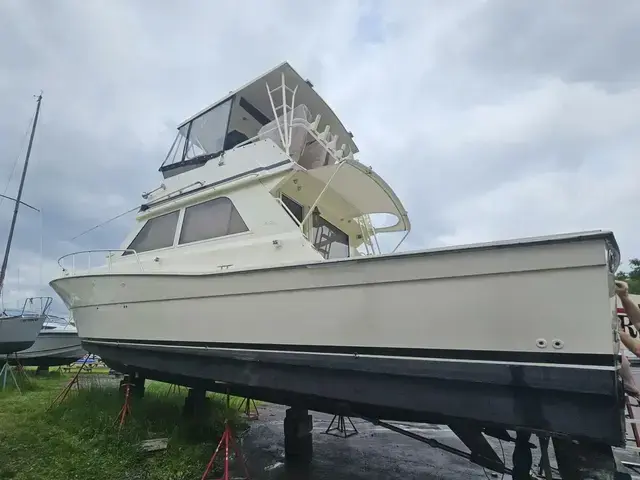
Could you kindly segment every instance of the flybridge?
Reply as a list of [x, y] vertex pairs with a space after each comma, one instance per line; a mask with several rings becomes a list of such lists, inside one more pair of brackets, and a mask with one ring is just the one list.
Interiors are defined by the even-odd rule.
[[294, 128], [301, 122], [310, 125], [323, 136], [322, 140], [338, 153], [339, 158], [352, 158], [358, 150], [350, 133], [327, 104], [315, 91], [310, 82], [303, 79], [288, 63], [284, 62], [271, 70], [188, 119], [179, 126], [177, 135], [160, 169], [166, 179], [200, 166], [232, 149], [269, 137], [289, 155], [296, 156], [294, 160], [306, 168], [331, 164], [330, 156], [322, 154], [322, 146], [317, 144], [317, 139], [309, 138], [301, 128]]

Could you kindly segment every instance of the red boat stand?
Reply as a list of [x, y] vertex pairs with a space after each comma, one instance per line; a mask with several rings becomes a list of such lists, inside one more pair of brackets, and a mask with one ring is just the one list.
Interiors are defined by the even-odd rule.
[[[231, 480], [229, 469], [229, 451], [231, 447], [242, 465], [246, 480], [250, 479], [247, 468], [243, 458], [242, 453], [234, 437], [228, 418], [225, 421], [225, 427], [222, 437], [207, 466], [200, 480], [205, 480], [212, 470], [214, 465], [214, 462], [223, 445], [225, 453], [223, 473], [219, 480]], [[230, 396], [227, 392], [227, 415], [229, 415], [230, 401]]]

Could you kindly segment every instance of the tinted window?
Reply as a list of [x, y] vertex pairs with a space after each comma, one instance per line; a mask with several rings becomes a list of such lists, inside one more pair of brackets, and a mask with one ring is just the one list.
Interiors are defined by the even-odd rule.
[[300, 224], [304, 218], [302, 205], [301, 205], [285, 195], [281, 196], [282, 203], [286, 206], [289, 211], [287, 213], [293, 215], [294, 219], [297, 219], [297, 223]]
[[138, 253], [172, 246], [173, 244], [179, 215], [179, 211], [175, 211], [161, 216], [149, 219], [135, 238], [128, 248], [134, 250]]
[[327, 221], [318, 214], [313, 213], [313, 239], [314, 247], [323, 255], [325, 259], [344, 258], [349, 257], [349, 239], [348, 235]]
[[214, 238], [240, 233], [248, 231], [248, 228], [235, 207], [229, 199], [225, 197], [221, 197], [200, 204], [189, 207], [185, 210], [184, 218], [180, 235], [179, 243], [182, 244]]

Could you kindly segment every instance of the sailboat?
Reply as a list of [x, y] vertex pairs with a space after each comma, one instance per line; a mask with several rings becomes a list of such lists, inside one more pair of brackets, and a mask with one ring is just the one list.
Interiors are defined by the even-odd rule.
[[[44, 323], [47, 312], [52, 302], [52, 297], [30, 297], [25, 300], [21, 309], [15, 310], [4, 309], [0, 314], [0, 355], [8, 356], [29, 348], [33, 345]], [[38, 95], [37, 100], [37, 105], [18, 192], [16, 199], [13, 199], [15, 204], [2, 265], [0, 272], [0, 295], [3, 289], [14, 232], [20, 205], [24, 204], [21, 200], [36, 129], [40, 111], [42, 95]]]

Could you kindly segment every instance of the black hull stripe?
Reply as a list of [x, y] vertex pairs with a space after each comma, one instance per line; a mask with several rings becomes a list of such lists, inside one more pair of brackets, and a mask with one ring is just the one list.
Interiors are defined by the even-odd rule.
[[84, 338], [84, 342], [128, 343], [142, 346], [147, 345], [158, 345], [176, 347], [191, 347], [229, 349], [256, 350], [262, 351], [273, 350], [295, 353], [315, 353], [384, 356], [424, 358], [525, 363], [568, 364], [574, 365], [613, 366], [619, 361], [619, 355], [607, 354], [567, 353], [473, 350], [431, 349], [387, 347], [340, 346], [243, 343], [167, 341], [159, 340], [142, 340], [103, 338]]

